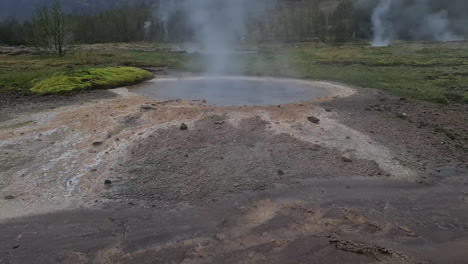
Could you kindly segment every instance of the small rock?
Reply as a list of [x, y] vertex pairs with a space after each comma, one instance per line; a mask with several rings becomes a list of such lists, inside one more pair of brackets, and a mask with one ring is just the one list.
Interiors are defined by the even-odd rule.
[[225, 123], [225, 121], [215, 121], [214, 123], [217, 125], [221, 125]]
[[343, 154], [341, 157], [341, 159], [345, 162], [351, 162], [353, 161], [350, 154], [346, 153], [347, 154]]
[[112, 183], [112, 181], [110, 180], [105, 180], [104, 184], [107, 185], [111, 185]]
[[317, 124], [320, 122], [320, 119], [313, 116], [311, 116], [307, 118], [310, 122]]
[[12, 200], [16, 198], [16, 197], [12, 195], [11, 195], [4, 196], [4, 199], [7, 200]]
[[237, 188], [241, 185], [239, 183], [235, 183], [236, 184], [232, 184], [234, 185], [232, 186]]
[[180, 127], [180, 130], [187, 130], [188, 128], [188, 126], [184, 123], [182, 123]]
[[397, 116], [398, 118], [405, 119], [407, 118], [407, 114], [405, 113], [399, 113]]
[[266, 184], [262, 184], [260, 185], [259, 185], [253, 188], [254, 191], [262, 191], [266, 189]]
[[282, 175], [284, 175], [284, 171], [283, 170], [279, 170], [278, 169], [277, 174], [281, 176]]
[[93, 142], [92, 145], [93, 146], [95, 147], [100, 146], [104, 143], [103, 142], [97, 141], [98, 142]]
[[156, 110], [156, 108], [149, 106], [148, 106], [144, 105], [146, 106], [141, 106], [140, 109], [144, 111]]
[[18, 244], [12, 247], [13, 249], [17, 249], [21, 246]]
[[328, 108], [326, 108], [325, 111], [327, 112], [331, 112], [332, 110]]

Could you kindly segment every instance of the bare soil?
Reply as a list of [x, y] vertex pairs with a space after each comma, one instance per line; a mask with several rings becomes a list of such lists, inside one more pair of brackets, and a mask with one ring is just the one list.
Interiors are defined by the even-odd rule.
[[[322, 100], [277, 106], [247, 107], [212, 107], [199, 102], [150, 100], [119, 89], [113, 94], [82, 94], [72, 97], [61, 97], [48, 102], [20, 102], [16, 108], [1, 107], [0, 112], [9, 116], [0, 120], [0, 231], [0, 263], [396, 263], [466, 263], [468, 242], [468, 171], [466, 154], [467, 110], [461, 106], [442, 106], [401, 99], [376, 91], [356, 88], [353, 95], [348, 91]], [[180, 129], [183, 122], [188, 129]]]

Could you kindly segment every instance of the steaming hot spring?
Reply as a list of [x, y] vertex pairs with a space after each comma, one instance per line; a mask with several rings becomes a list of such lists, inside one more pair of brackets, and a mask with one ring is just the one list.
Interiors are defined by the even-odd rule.
[[230, 76], [196, 76], [198, 77], [164, 78], [157, 78], [144, 83], [132, 89], [132, 91], [139, 94], [153, 99], [162, 100], [172, 100], [176, 99], [191, 100], [205, 100], [209, 105], [230, 106], [263, 106], [296, 103], [325, 97], [335, 95], [341, 87], [327, 83], [309, 81], [304, 80], [264, 77]]

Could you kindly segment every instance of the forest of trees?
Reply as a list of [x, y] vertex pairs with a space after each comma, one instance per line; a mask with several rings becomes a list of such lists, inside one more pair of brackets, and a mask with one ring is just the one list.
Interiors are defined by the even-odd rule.
[[[355, 9], [352, 2], [348, 0], [341, 1], [335, 11], [327, 13], [319, 8], [321, 0], [300, 0], [296, 1], [285, 1], [272, 6], [267, 15], [260, 18], [251, 17], [247, 24], [248, 26], [247, 41], [262, 42], [298, 42], [316, 40], [342, 42], [361, 39], [367, 39], [371, 36], [370, 14], [361, 12]], [[143, 41], [154, 42], [176, 42], [189, 41], [192, 35], [187, 30], [183, 12], [177, 13], [164, 23], [158, 17], [157, 6], [143, 3], [138, 5], [126, 6], [117, 9], [88, 14], [66, 14], [66, 20], [75, 43], [139, 42]], [[13, 18], [8, 18], [0, 22], [0, 44], [13, 45], [30, 45], [33, 41], [34, 19], [19, 21]]]

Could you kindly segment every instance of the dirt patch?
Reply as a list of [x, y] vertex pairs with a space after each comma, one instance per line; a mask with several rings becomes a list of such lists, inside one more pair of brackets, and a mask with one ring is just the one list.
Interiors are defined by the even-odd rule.
[[[336, 113], [336, 118], [346, 125], [368, 135], [378, 143], [389, 147], [400, 161], [408, 167], [412, 167], [421, 172], [420, 182], [429, 182], [452, 179], [462, 180], [468, 172], [468, 144], [468, 125], [468, 110], [465, 105], [453, 106], [448, 106], [400, 98], [377, 91], [362, 89], [359, 93], [351, 97], [338, 99], [322, 104], [325, 108]], [[447, 170], [452, 172], [441, 175]]]
[[171, 203], [186, 202], [197, 204], [216, 200], [227, 194], [248, 191], [261, 191], [279, 184], [299, 184], [301, 180], [313, 178], [333, 178], [343, 174], [349, 177], [364, 175], [383, 175], [375, 162], [360, 160], [352, 162], [344, 162], [339, 151], [325, 148], [319, 145], [299, 140], [287, 134], [276, 134], [266, 129], [268, 123], [259, 117], [244, 119], [235, 127], [227, 121], [221, 124], [222, 116], [212, 116], [196, 122], [186, 131], [180, 130], [177, 126], [157, 131], [130, 147], [124, 158], [118, 161], [119, 166], [113, 168], [112, 179], [114, 186], [108, 197], [115, 198], [158, 200]]
[[6, 121], [15, 117], [19, 114], [27, 114], [33, 112], [47, 111], [58, 107], [70, 105], [79, 105], [91, 101], [95, 101], [115, 97], [115, 93], [103, 90], [98, 90], [94, 91], [91, 91], [61, 95], [50, 95], [46, 96], [28, 95], [15, 95], [8, 93], [0, 93], [0, 122]]
[[[155, 263], [296, 263], [427, 263], [464, 263], [466, 254], [459, 249], [468, 243], [467, 222], [468, 212], [458, 198], [460, 189], [455, 188], [445, 189], [389, 180], [347, 179], [333, 180], [323, 179], [306, 182], [299, 186], [294, 185], [268, 190], [266, 195], [259, 192], [244, 194], [227, 195], [209, 206], [194, 206], [178, 205], [169, 210], [150, 207], [143, 208], [132, 204], [117, 202], [109, 203], [103, 208], [99, 206], [94, 210], [77, 210], [20, 219], [0, 224], [3, 231], [0, 235], [0, 261], [26, 263], [33, 261], [49, 263]], [[407, 230], [411, 228], [417, 235], [411, 234], [401, 229], [402, 225]]]

